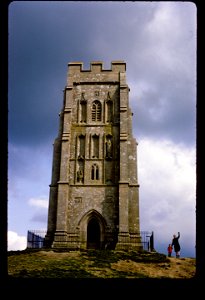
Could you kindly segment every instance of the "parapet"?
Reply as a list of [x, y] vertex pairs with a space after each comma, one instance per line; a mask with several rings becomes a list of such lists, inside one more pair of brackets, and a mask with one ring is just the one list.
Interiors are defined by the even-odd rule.
[[101, 61], [93, 61], [91, 62], [90, 63], [90, 69], [88, 70], [84, 70], [83, 67], [83, 62], [72, 62], [68, 63], [69, 71], [72, 72], [108, 72], [106, 71], [113, 72], [125, 72], [126, 70], [126, 63], [123, 61], [112, 61], [111, 64], [111, 69], [104, 69], [103, 66], [103, 62]]

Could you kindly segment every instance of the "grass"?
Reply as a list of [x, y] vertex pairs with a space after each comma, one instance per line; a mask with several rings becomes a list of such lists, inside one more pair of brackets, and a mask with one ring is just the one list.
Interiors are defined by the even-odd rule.
[[119, 271], [112, 267], [112, 264], [122, 261], [128, 261], [148, 263], [166, 263], [168, 260], [166, 255], [155, 252], [148, 252], [144, 251], [140, 252], [130, 251], [130, 252], [107, 250], [92, 250], [76, 252], [47, 250], [26, 249], [22, 251], [12, 251], [8, 252], [8, 273], [10, 278], [130, 278], [131, 275], [137, 278], [142, 278], [146, 277], [138, 272], [130, 274], [130, 271]]

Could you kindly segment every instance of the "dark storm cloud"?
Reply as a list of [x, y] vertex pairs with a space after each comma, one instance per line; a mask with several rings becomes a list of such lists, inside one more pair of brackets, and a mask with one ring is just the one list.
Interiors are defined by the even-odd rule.
[[[9, 135], [11, 140], [16, 143], [37, 144], [41, 142], [46, 142], [57, 135], [58, 121], [58, 114], [62, 106], [63, 100], [62, 91], [66, 83], [67, 65], [69, 61], [79, 60], [84, 62], [84, 68], [89, 68], [90, 61], [103, 59], [105, 68], [110, 68], [111, 60], [124, 59], [127, 63], [127, 74], [129, 81], [133, 82], [137, 89], [138, 83], [144, 80], [148, 86], [154, 85], [155, 90], [149, 89], [142, 96], [140, 101], [135, 102], [136, 94], [130, 93], [132, 108], [136, 111], [137, 123], [134, 116], [134, 133], [137, 126], [142, 135], [158, 137], [164, 135], [177, 141], [181, 138], [187, 143], [194, 139], [193, 125], [195, 121], [193, 111], [193, 103], [188, 99], [194, 95], [193, 82], [186, 82], [186, 74], [192, 71], [183, 69], [172, 69], [173, 65], [177, 67], [181, 58], [183, 63], [189, 66], [189, 57], [185, 50], [189, 42], [189, 47], [193, 52], [194, 45], [187, 32], [194, 31], [193, 22], [190, 18], [191, 13], [187, 7], [174, 4], [170, 16], [158, 2], [94, 2], [15, 2], [11, 4], [9, 18]], [[179, 13], [183, 21], [172, 29], [171, 20], [172, 15], [178, 22]], [[165, 32], [162, 31], [158, 24], [158, 19], [165, 23]], [[155, 111], [161, 111], [157, 120]], [[181, 33], [173, 33], [178, 29], [179, 25]], [[163, 114], [160, 106], [160, 105], [165, 107]]]
[[20, 143], [33, 144], [44, 141], [47, 136], [53, 136], [57, 134], [58, 120], [58, 113], [62, 107], [63, 97], [62, 90], [66, 84], [67, 64], [69, 60], [92, 60], [93, 54], [91, 50], [92, 28], [95, 28], [90, 19], [83, 9], [82, 4], [77, 6], [71, 3], [64, 4], [60, 3], [21, 3], [15, 2], [10, 6], [9, 23], [9, 89], [9, 135], [11, 140], [16, 143]]

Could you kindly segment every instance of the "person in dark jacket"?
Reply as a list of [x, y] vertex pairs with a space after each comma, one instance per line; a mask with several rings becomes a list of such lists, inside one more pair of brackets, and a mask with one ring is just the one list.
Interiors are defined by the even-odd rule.
[[174, 250], [176, 254], [176, 258], [179, 258], [180, 256], [180, 248], [181, 250], [179, 242], [180, 235], [180, 232], [178, 232], [178, 236], [174, 235], [173, 234], [172, 245], [174, 248]]

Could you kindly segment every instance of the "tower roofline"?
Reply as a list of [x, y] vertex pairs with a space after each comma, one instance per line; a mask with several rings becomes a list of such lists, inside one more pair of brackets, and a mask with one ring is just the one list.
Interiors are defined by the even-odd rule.
[[125, 72], [126, 70], [126, 63], [122, 60], [119, 60], [115, 61], [111, 61], [111, 69], [104, 69], [103, 66], [103, 61], [91, 61], [90, 64], [90, 69], [84, 70], [83, 67], [83, 62], [73, 61], [75, 62], [69, 62], [68, 65], [69, 69], [75, 69], [75, 71], [84, 72], [91, 72], [95, 70], [97, 68], [99, 68], [101, 72], [106, 71]]

